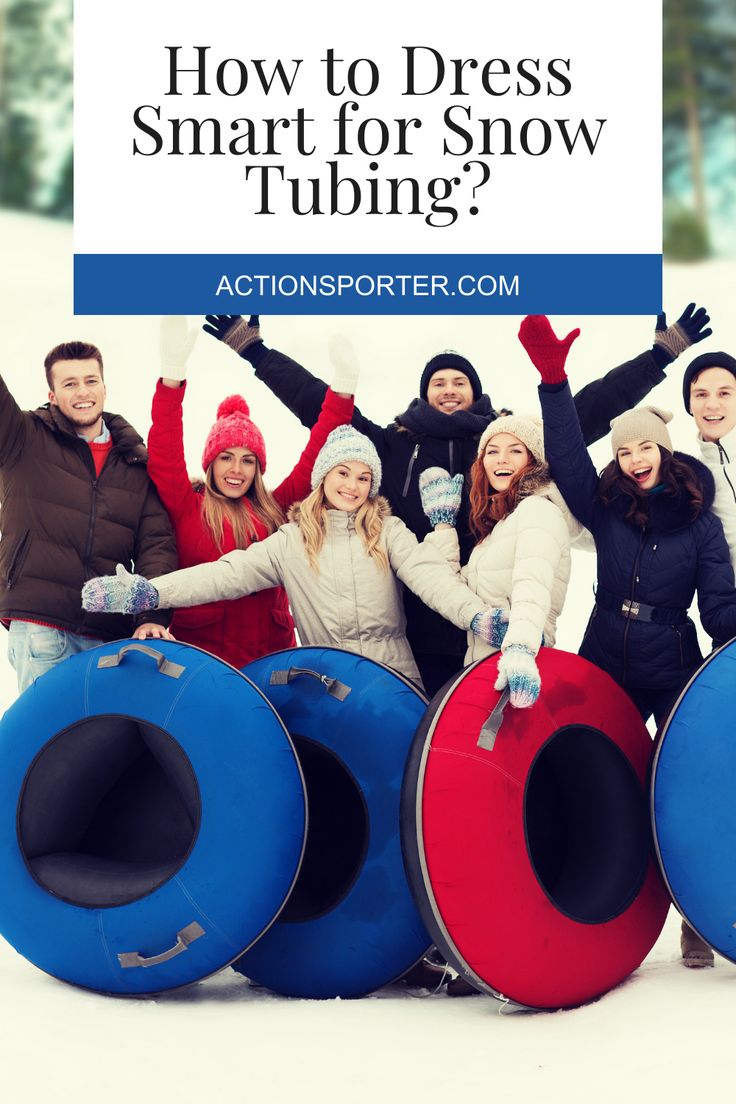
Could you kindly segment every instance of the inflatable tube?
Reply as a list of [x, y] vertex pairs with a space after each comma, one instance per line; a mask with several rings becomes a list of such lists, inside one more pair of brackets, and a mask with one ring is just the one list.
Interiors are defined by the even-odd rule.
[[210, 975], [234, 959], [272, 923], [290, 892], [301, 861], [305, 832], [305, 805], [302, 776], [287, 732], [263, 695], [236, 670], [195, 647], [159, 641], [153, 647], [133, 641], [108, 644], [66, 660], [31, 686], [5, 714], [0, 725], [0, 932], [24, 956], [51, 975], [90, 989], [117, 994], [147, 994], [177, 987]]
[[425, 712], [426, 700], [411, 682], [381, 664], [348, 652], [330, 648], [306, 647], [281, 651], [250, 663], [243, 671], [265, 693], [290, 731], [305, 774], [310, 816], [304, 864], [288, 903], [276, 924], [236, 966], [246, 976], [284, 995], [315, 998], [358, 997], [398, 978], [422, 956], [431, 943], [413, 901], [403, 865], [400, 838], [400, 796], [403, 771], [416, 727]]
[[733, 719], [736, 714], [736, 640], [708, 656], [681, 693], [661, 731], [653, 769], [651, 799], [653, 829], [661, 870], [675, 905], [693, 929], [720, 954], [736, 963], [736, 863], [736, 805], [733, 798], [733, 781], [736, 776], [736, 743], [733, 736]]
[[435, 696], [417, 733], [407, 769], [402, 806], [402, 830], [409, 877], [430, 935], [461, 975], [511, 1008], [548, 1009], [578, 1005], [606, 992], [638, 966], [655, 943], [670, 905], [653, 858], [645, 793], [652, 741], [628, 696], [604, 673], [578, 656], [543, 648], [537, 658], [543, 687], [538, 702], [529, 710], [514, 710], [494, 688], [499, 657], [493, 655], [465, 669]]

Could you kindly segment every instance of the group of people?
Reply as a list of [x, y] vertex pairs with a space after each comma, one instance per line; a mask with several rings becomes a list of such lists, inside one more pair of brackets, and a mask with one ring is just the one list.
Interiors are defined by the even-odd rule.
[[[564, 368], [577, 329], [560, 341], [543, 315], [524, 318], [518, 337], [539, 372], [542, 417], [495, 411], [472, 364], [454, 351], [430, 359], [419, 380], [419, 396], [387, 428], [370, 421], [354, 404], [358, 366], [349, 346], [335, 348], [332, 387], [263, 342], [257, 317], [209, 316], [204, 329], [252, 364], [259, 377], [312, 432], [294, 470], [273, 493], [265, 487], [266, 446], [242, 396], [225, 399], [203, 448], [203, 479], [189, 480], [182, 443], [186, 364], [195, 336], [182, 318], [163, 320], [161, 377], [155, 391], [147, 457], [140, 438], [122, 418], [102, 412], [105, 394], [99, 350], [76, 342], [53, 349], [46, 361], [50, 403], [35, 412], [21, 412], [0, 381], [0, 577], [4, 586], [0, 617], [10, 629], [9, 655], [22, 689], [66, 655], [121, 636], [173, 637], [204, 648], [238, 668], [265, 653], [294, 645], [294, 621], [301, 643], [346, 648], [387, 664], [433, 695], [467, 663], [500, 650], [497, 689], [508, 686], [512, 707], [533, 707], [541, 691], [536, 659], [540, 646], [552, 647], [570, 576], [572, 542], [594, 542], [598, 575], [596, 599], [579, 653], [608, 672], [629, 694], [644, 718], [664, 719], [678, 691], [702, 658], [689, 608], [697, 591], [701, 622], [716, 644], [736, 635], [736, 480], [729, 468], [736, 430], [736, 360], [723, 352], [704, 353], [689, 363], [683, 378], [683, 402], [696, 421], [701, 460], [674, 451], [667, 427], [671, 414], [640, 403], [678, 355], [710, 334], [706, 311], [691, 304], [670, 327], [660, 314], [651, 348], [572, 395]], [[683, 924], [683, 961], [692, 967], [713, 964], [711, 949]], [[612, 460], [599, 477], [585, 447], [611, 431]], [[468, 991], [458, 978], [452, 992]]]

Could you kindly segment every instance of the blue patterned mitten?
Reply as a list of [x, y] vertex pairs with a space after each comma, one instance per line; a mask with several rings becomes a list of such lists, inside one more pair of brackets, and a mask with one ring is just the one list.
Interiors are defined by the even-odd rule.
[[509, 610], [497, 607], [490, 607], [481, 613], [475, 615], [471, 622], [471, 630], [490, 646], [497, 649], [501, 647], [507, 631], [509, 619]]
[[157, 589], [142, 576], [129, 573], [122, 564], [117, 564], [116, 576], [101, 576], [89, 580], [82, 589], [82, 605], [85, 610], [92, 612], [108, 612], [130, 614], [135, 614], [158, 607], [159, 597]]
[[508, 685], [510, 692], [510, 703], [515, 708], [530, 708], [538, 699], [541, 687], [541, 680], [533, 652], [524, 645], [515, 644], [509, 646], [502, 655], [498, 667], [498, 676], [495, 686], [495, 690], [504, 690]]
[[438, 467], [431, 467], [422, 472], [419, 477], [419, 487], [423, 511], [434, 528], [441, 523], [455, 527], [456, 517], [461, 505], [463, 478], [462, 473], [451, 477], [447, 471]]

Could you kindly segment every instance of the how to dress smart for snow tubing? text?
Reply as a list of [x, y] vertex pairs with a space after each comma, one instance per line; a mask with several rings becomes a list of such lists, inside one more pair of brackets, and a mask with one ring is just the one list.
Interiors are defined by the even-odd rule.
[[736, 742], [732, 733], [736, 710], [736, 640], [708, 655], [681, 693], [661, 731], [653, 768], [651, 798], [654, 835], [660, 866], [675, 905], [691, 927], [720, 954], [736, 963], [736, 804], [733, 797], [733, 781], [736, 776]]
[[266, 694], [291, 734], [304, 772], [310, 815], [304, 862], [289, 901], [277, 922], [237, 965], [246, 976], [284, 995], [318, 998], [359, 997], [397, 979], [421, 958], [431, 943], [414, 902], [402, 859], [400, 832], [400, 802], [402, 779], [411, 743], [426, 706], [426, 699], [410, 681], [378, 662], [335, 648], [304, 647], [278, 652], [250, 663], [242, 671]]
[[503, 1001], [502, 1009], [551, 1009], [579, 1005], [606, 992], [637, 968], [652, 948], [665, 922], [669, 901], [654, 858], [645, 797], [652, 742], [632, 701], [603, 671], [577, 656], [544, 647], [537, 656], [543, 691], [532, 709], [513, 709], [496, 689], [497, 654], [467, 667], [434, 697], [418, 730], [406, 773], [402, 807], [402, 833], [410, 880], [430, 935], [453, 967], [476, 987]]
[[199, 649], [177, 643], [120, 641], [74, 656], [35, 682], [5, 714], [0, 726], [0, 932], [20, 953], [49, 974], [90, 989], [115, 994], [149, 994], [184, 985], [212, 974], [237, 957], [273, 922], [288, 896], [303, 856], [306, 814], [302, 775], [287, 731], [262, 694], [235, 669]]

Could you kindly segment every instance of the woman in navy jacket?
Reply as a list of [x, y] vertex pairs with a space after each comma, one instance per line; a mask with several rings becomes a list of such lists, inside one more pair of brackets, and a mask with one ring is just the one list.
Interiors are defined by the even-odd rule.
[[725, 641], [736, 634], [736, 593], [729, 552], [720, 521], [711, 512], [715, 486], [709, 470], [695, 458], [673, 451], [666, 424], [672, 416], [653, 407], [638, 407], [611, 421], [614, 458], [599, 478], [585, 446], [563, 365], [571, 341], [558, 342], [544, 316], [531, 316], [523, 321], [519, 336], [543, 378], [540, 390], [544, 424], [545, 448], [552, 476], [573, 513], [594, 535], [597, 553], [597, 598], [579, 653], [609, 673], [630, 695], [643, 716], [663, 720], [678, 690], [702, 659], [694, 625], [687, 612], [697, 592], [702, 627], [716, 640]]

